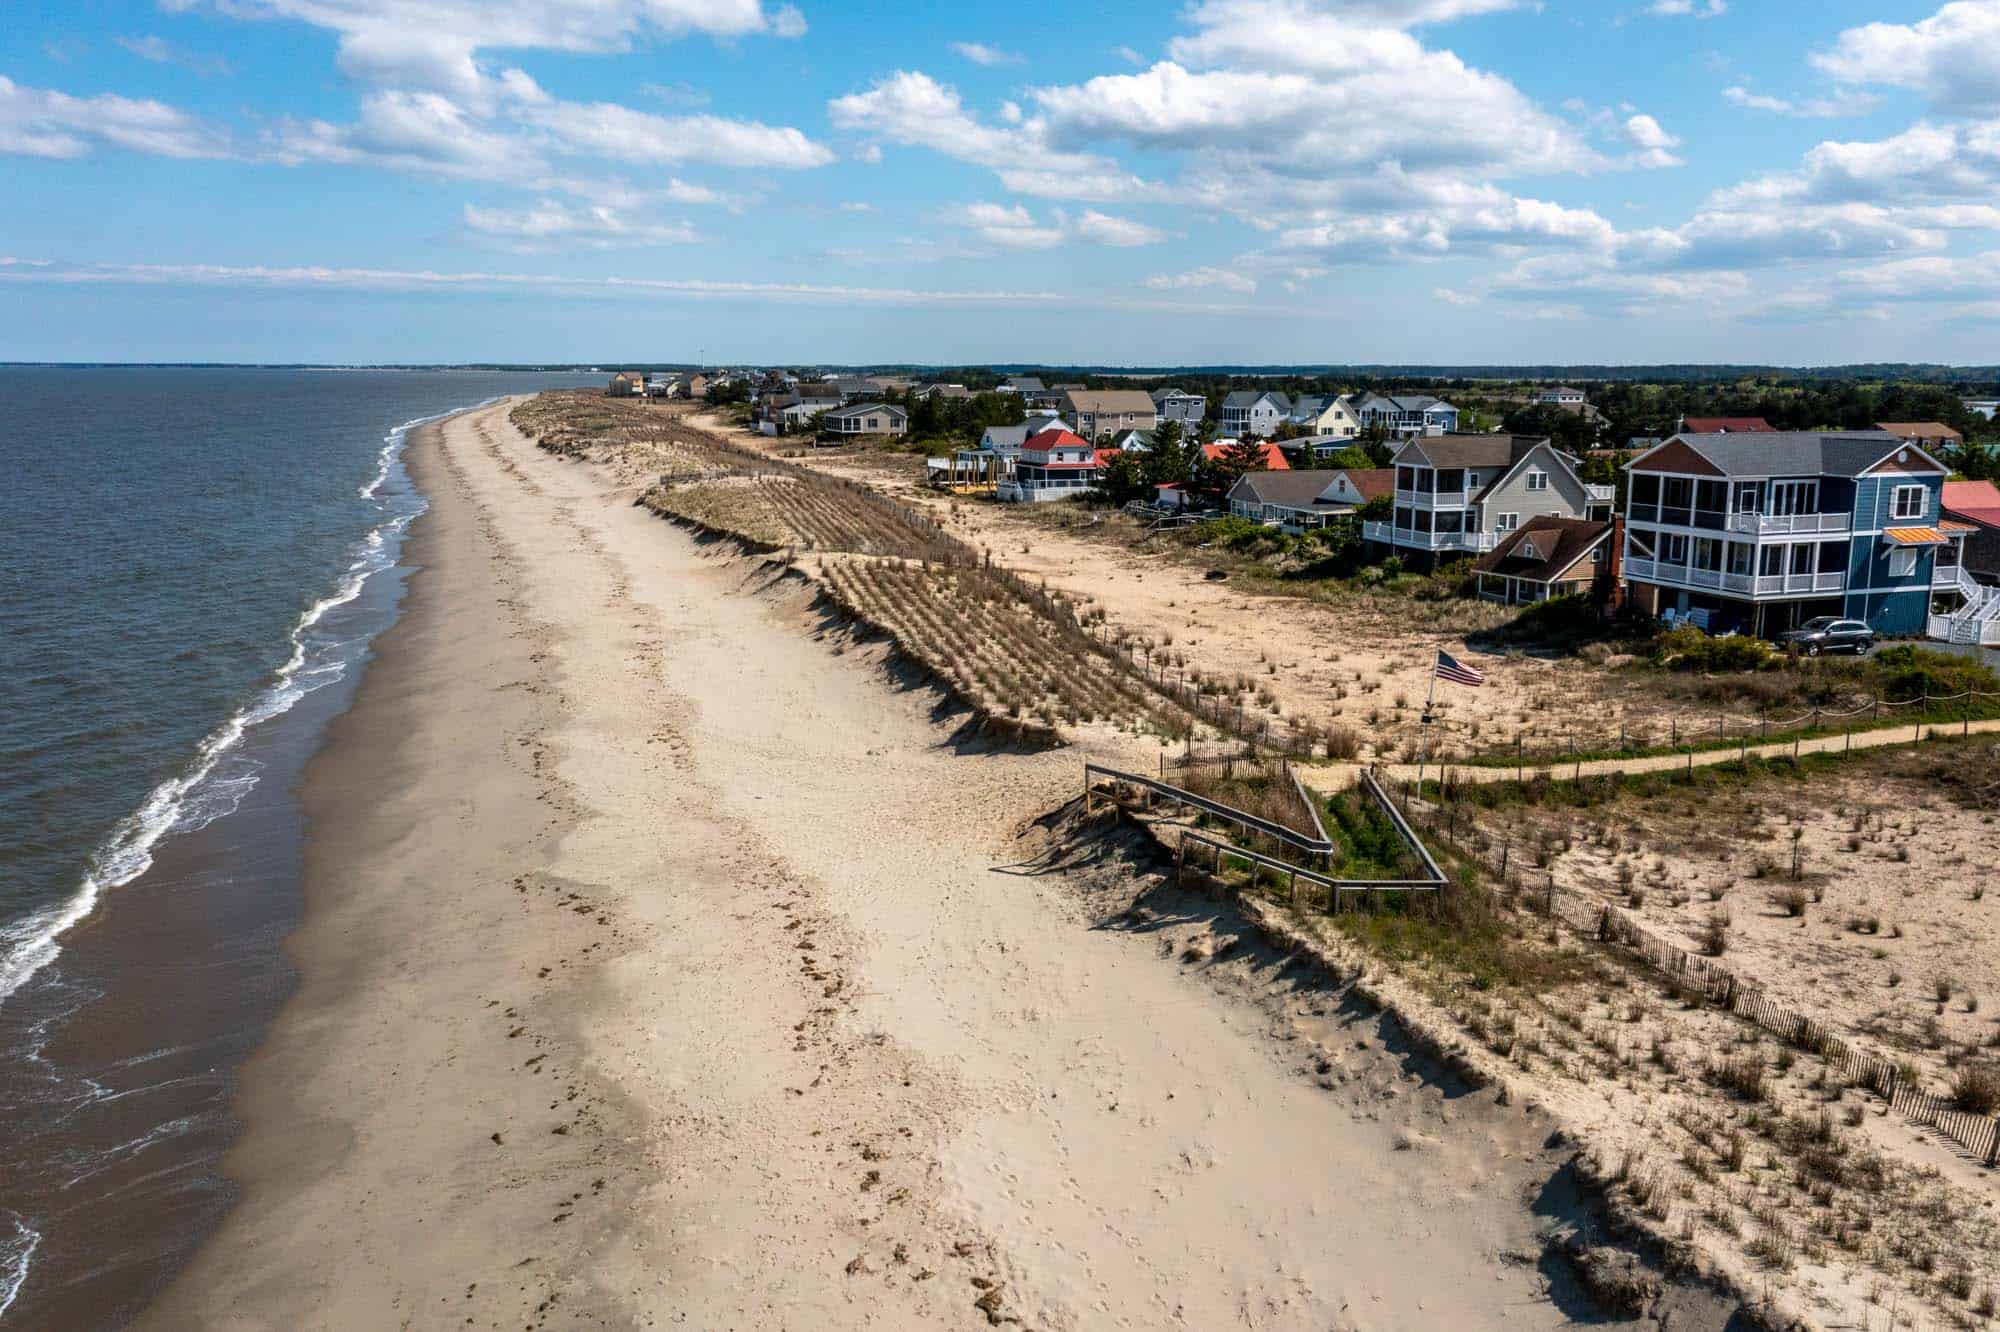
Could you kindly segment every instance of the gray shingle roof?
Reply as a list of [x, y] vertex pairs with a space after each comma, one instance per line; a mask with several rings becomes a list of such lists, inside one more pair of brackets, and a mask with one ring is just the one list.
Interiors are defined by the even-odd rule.
[[1518, 436], [1499, 434], [1457, 433], [1413, 439], [1398, 452], [1395, 460], [1414, 462], [1428, 460], [1433, 467], [1442, 469], [1500, 467], [1511, 466], [1537, 445], [1547, 442], [1546, 437]]
[[1290, 411], [1290, 402], [1287, 396], [1281, 392], [1261, 390], [1237, 390], [1230, 393], [1224, 398], [1224, 408], [1251, 408], [1260, 400], [1268, 397], [1279, 412], [1286, 412]]
[[1232, 487], [1228, 497], [1232, 500], [1274, 504], [1297, 508], [1310, 508], [1315, 499], [1331, 485], [1343, 469], [1296, 469], [1284, 471], [1258, 471], [1247, 473]]
[[1730, 476], [1856, 476], [1905, 442], [1885, 431], [1851, 432], [1734, 432], [1723, 434], [1682, 434], [1674, 436]]

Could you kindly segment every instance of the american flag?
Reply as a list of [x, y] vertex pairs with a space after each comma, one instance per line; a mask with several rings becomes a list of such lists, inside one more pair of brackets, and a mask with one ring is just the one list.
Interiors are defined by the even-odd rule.
[[1481, 686], [1485, 679], [1483, 672], [1460, 662], [1449, 654], [1439, 650], [1436, 656], [1434, 672], [1437, 678], [1471, 687]]

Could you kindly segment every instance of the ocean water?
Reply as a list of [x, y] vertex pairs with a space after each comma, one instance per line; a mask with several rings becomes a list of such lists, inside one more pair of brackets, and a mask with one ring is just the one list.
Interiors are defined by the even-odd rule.
[[145, 1305], [229, 1203], [216, 1164], [232, 1133], [227, 1104], [234, 1073], [291, 983], [277, 946], [297, 917], [299, 820], [290, 789], [325, 725], [350, 699], [371, 640], [395, 618], [404, 532], [426, 507], [400, 462], [408, 429], [426, 419], [502, 395], [597, 378], [509, 373], [0, 367], [0, 443], [7, 465], [0, 495], [0, 585], [0, 1327], [118, 1326]]

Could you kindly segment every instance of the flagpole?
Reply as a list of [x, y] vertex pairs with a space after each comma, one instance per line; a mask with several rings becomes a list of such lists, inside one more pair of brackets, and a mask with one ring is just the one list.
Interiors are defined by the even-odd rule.
[[1428, 730], [1432, 723], [1434, 698], [1440, 657], [1435, 655], [1424, 709], [1420, 722], [1419, 766], [1417, 777], [1417, 791], [1421, 798], [1421, 788], [1427, 755]]

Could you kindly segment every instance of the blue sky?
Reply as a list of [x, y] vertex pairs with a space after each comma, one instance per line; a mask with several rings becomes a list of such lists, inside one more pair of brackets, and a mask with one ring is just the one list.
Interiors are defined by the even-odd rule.
[[1194, 5], [894, 5], [757, 0], [11, 0], [0, 40], [1, 359], [1299, 362], [2000, 360], [2000, 0], [1789, 4], [1758, 0], [1199, 0]]

